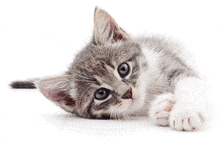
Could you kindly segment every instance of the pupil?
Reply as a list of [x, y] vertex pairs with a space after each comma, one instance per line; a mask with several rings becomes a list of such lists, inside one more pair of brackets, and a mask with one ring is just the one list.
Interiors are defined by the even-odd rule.
[[125, 67], [121, 67], [122, 72], [123, 71], [126, 71], [126, 68]]
[[100, 95], [104, 95], [104, 91], [102, 90], [100, 90], [99, 93]]

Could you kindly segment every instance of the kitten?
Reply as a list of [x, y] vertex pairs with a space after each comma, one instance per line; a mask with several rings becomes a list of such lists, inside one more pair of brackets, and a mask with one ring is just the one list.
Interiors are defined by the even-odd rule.
[[155, 125], [168, 126], [177, 130], [189, 131], [200, 128], [204, 121], [204, 114], [201, 108], [200, 100], [203, 93], [203, 83], [196, 74], [178, 55], [178, 53], [173, 53], [178, 46], [162, 38], [154, 37], [143, 37], [133, 38], [126, 33], [107, 12], [97, 7], [94, 13], [94, 34], [92, 40], [87, 45], [76, 57], [66, 73], [60, 76], [30, 81], [18, 81], [11, 84], [11, 88], [38, 88], [43, 95], [60, 107], [69, 112], [81, 117], [93, 119], [127, 118], [127, 116], [134, 115], [138, 116], [149, 115]]

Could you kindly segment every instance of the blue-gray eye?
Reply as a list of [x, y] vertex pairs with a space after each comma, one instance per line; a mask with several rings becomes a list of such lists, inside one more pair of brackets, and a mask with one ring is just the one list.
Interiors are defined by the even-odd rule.
[[109, 96], [110, 90], [103, 88], [98, 89], [95, 93], [95, 98], [99, 100], [103, 100], [107, 98]]
[[130, 71], [129, 65], [126, 63], [122, 63], [120, 66], [119, 64], [118, 71], [119, 74], [122, 78], [128, 75]]

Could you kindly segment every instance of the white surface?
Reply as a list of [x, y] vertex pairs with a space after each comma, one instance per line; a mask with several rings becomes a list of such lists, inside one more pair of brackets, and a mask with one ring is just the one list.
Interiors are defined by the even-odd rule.
[[[0, 144], [37, 143], [125, 143], [216, 143], [220, 142], [219, 131], [220, 130], [219, 119], [220, 111], [218, 86], [219, 88], [219, 50], [220, 46], [219, 41], [220, 35], [219, 2], [210, 0], [206, 1], [135, 1], [130, 2], [114, 0], [108, 2], [100, 1], [83, 1], [77, 2], [65, 1], [38, 1], [34, 2], [28, 1], [14, 1], [0, 2], [0, 48], [1, 78], [0, 87], [1, 91], [0, 118]], [[121, 27], [129, 33], [136, 35], [144, 32], [162, 34], [173, 37], [181, 42], [188, 51], [188, 57], [194, 57], [191, 62], [193, 63], [210, 85], [210, 114], [209, 119], [201, 130], [194, 132], [179, 132], [166, 127], [158, 127], [151, 124], [147, 118], [136, 118], [129, 120], [91, 120], [78, 118], [63, 111], [44, 98], [37, 90], [13, 90], [9, 89], [8, 84], [13, 80], [22, 80], [28, 78], [32, 78], [59, 74], [66, 70], [77, 51], [84, 46], [92, 34], [93, 18], [93, 14], [95, 6], [99, 6], [109, 12], [116, 20]]]

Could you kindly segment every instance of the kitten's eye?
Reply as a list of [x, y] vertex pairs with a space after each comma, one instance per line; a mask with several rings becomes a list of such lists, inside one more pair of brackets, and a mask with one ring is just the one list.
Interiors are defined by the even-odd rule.
[[126, 63], [122, 63], [118, 68], [118, 72], [119, 74], [122, 78], [128, 75], [130, 71], [129, 65]]
[[109, 96], [110, 90], [103, 88], [98, 89], [95, 93], [95, 97], [96, 99], [101, 100], [105, 99]]

